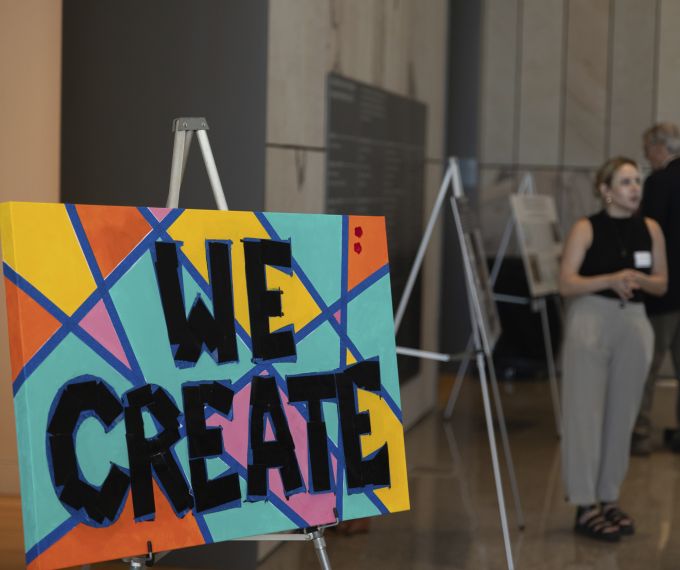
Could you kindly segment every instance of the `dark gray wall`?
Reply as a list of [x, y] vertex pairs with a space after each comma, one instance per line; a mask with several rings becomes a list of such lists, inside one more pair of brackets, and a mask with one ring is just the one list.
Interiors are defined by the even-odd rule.
[[[264, 208], [267, 30], [268, 1], [234, 0], [64, 0], [63, 37], [63, 74], [61, 191], [64, 202], [128, 205], [166, 205], [173, 143], [172, 119], [179, 116], [205, 116], [210, 124], [209, 138], [230, 209], [259, 210]], [[201, 208], [215, 208], [197, 140], [193, 142], [179, 206]]]
[[[449, 0], [449, 42], [446, 149], [449, 156], [456, 156], [460, 161], [461, 171], [465, 192], [475, 204], [477, 191], [477, 174], [480, 80], [481, 16], [482, 3], [465, 0]], [[448, 325], [440, 327], [442, 350], [453, 352], [463, 351], [471, 331], [466, 295], [462, 259], [450, 208], [446, 205], [442, 270], [442, 296], [443, 322]]]

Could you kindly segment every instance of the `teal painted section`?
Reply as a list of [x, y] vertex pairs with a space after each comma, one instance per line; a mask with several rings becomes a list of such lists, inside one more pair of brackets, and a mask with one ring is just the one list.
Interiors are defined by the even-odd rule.
[[318, 373], [337, 370], [339, 366], [339, 357], [340, 341], [339, 337], [331, 325], [325, 322], [296, 345], [296, 351], [297, 357], [295, 362], [281, 362], [273, 365], [277, 372], [283, 376], [290, 375]]
[[142, 416], [144, 427], [144, 434], [147, 439], [153, 437], [159, 433], [158, 428], [151, 413], [144, 409], [142, 412]]
[[343, 491], [342, 520], [346, 520], [382, 514], [373, 502], [363, 493], [359, 493], [348, 495], [345, 485], [343, 487]]
[[[102, 378], [119, 397], [133, 386], [76, 337], [70, 333], [28, 378], [15, 396], [15, 408], [18, 425], [24, 425], [28, 428], [18, 430], [19, 459], [22, 482], [22, 493], [27, 497], [26, 482], [30, 479], [33, 490], [31, 501], [36, 505], [40, 505], [40, 516], [36, 517], [28, 508], [24, 513], [24, 531], [27, 550], [71, 516], [60, 502], [52, 485], [48, 457], [46, 436], [51, 407], [63, 385], [79, 375], [90, 375]], [[128, 462], [122, 458], [127, 454], [123, 430], [115, 429], [104, 438], [111, 445], [102, 445], [102, 439], [94, 437], [96, 429], [82, 422], [85, 429], [83, 436], [77, 436], [76, 453], [83, 472], [100, 478], [102, 464], [108, 466], [111, 460], [124, 466]]]
[[[128, 470], [129, 462], [126, 446], [120, 444], [125, 441], [125, 427], [122, 419], [106, 434], [103, 424], [96, 417], [88, 417], [81, 424], [76, 435], [76, 449], [85, 451], [79, 455], [79, 463], [84, 479], [94, 486], [101, 486], [110, 471], [110, 461]], [[99, 455], [105, 456], [102, 460], [92, 461], [91, 454], [93, 450], [99, 451]]]
[[394, 401], [399, 405], [400, 398], [392, 308], [389, 276], [386, 275], [371, 286], [358, 297], [349, 303], [347, 312], [348, 334], [361, 353], [364, 359], [368, 359], [378, 356], [380, 361], [381, 382], [387, 392]]
[[223, 474], [229, 470], [229, 466], [224, 460], [219, 457], [212, 457], [207, 459], [206, 460], [206, 465], [208, 477], [210, 479], [215, 479]]
[[291, 248], [293, 256], [303, 270], [327, 305], [337, 301], [341, 293], [342, 229], [342, 217], [333, 215], [286, 214], [275, 213], [269, 213], [264, 215], [282, 239], [291, 241]]

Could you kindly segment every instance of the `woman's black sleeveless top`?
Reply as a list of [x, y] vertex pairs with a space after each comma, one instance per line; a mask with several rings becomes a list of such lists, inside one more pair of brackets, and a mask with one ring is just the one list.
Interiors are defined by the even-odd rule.
[[[612, 218], [603, 210], [588, 218], [591, 224], [593, 233], [592, 244], [587, 251], [579, 272], [583, 276], [595, 276], [609, 273], [613, 273], [626, 268], [632, 269], [651, 274], [652, 260], [651, 248], [652, 244], [651, 236], [643, 217], [638, 215], [627, 218]], [[611, 289], [606, 289], [595, 294], [618, 299], [618, 295]], [[645, 294], [640, 290], [636, 290], [630, 302], [642, 302]]]

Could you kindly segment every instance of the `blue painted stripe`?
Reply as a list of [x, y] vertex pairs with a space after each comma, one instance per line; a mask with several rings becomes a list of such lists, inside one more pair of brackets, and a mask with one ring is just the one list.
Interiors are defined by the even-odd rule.
[[365, 492], [366, 497], [375, 505], [382, 514], [389, 514], [390, 512], [389, 510], [375, 494], [373, 490], [369, 490]]
[[117, 336], [121, 344], [127, 359], [133, 371], [143, 377], [143, 374], [118, 314], [117, 310], [111, 298], [109, 286], [104, 280], [102, 273], [94, 253], [75, 206], [70, 204], [65, 207], [66, 209], [79, 242], [97, 287], [101, 291], [102, 299], [106, 308]]
[[60, 322], [69, 319], [68, 315], [27, 280], [16, 272], [5, 262], [3, 266], [5, 276], [15, 285], [28, 295], [52, 316]]
[[347, 298], [349, 302], [360, 295], [370, 287], [385, 276], [389, 274], [389, 264], [385, 264], [358, 284], [347, 293]]
[[194, 518], [196, 521], [205, 543], [210, 544], [215, 542], [213, 537], [205, 520], [204, 516], [198, 513], [194, 512]]
[[6, 273], [13, 283], [60, 322], [61, 326], [45, 343], [24, 365], [13, 382], [13, 392], [15, 396], [23, 384], [28, 378], [44, 361], [65, 337], [72, 331], [90, 348], [127, 379], [134, 382], [135, 378], [131, 371], [127, 368], [104, 348], [88, 333], [78, 326], [76, 322], [53, 303], [43, 294], [25, 279], [12, 270], [9, 266], [5, 266]]
[[50, 547], [57, 542], [80, 523], [75, 516], [71, 516], [37, 542], [25, 553], [27, 566], [29, 564]]
[[23, 384], [70, 332], [67, 328], [61, 327], [33, 356], [23, 367], [18, 373], [12, 384], [13, 395], [16, 396]]
[[402, 411], [385, 388], [381, 386], [380, 396], [387, 404], [390, 409], [397, 419], [403, 424], [403, 416]]

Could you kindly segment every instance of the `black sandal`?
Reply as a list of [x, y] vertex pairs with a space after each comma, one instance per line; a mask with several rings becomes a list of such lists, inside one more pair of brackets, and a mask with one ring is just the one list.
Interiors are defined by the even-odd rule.
[[574, 530], [576, 533], [598, 540], [613, 542], [619, 541], [621, 534], [620, 527], [607, 519], [604, 515], [601, 509], [596, 506], [589, 506], [587, 507], [579, 507], [577, 510], [576, 520]]
[[616, 503], [602, 503], [602, 513], [607, 521], [619, 527], [620, 533], [622, 535], [633, 535], [635, 532], [635, 528], [633, 520], [628, 514], [619, 509]]

